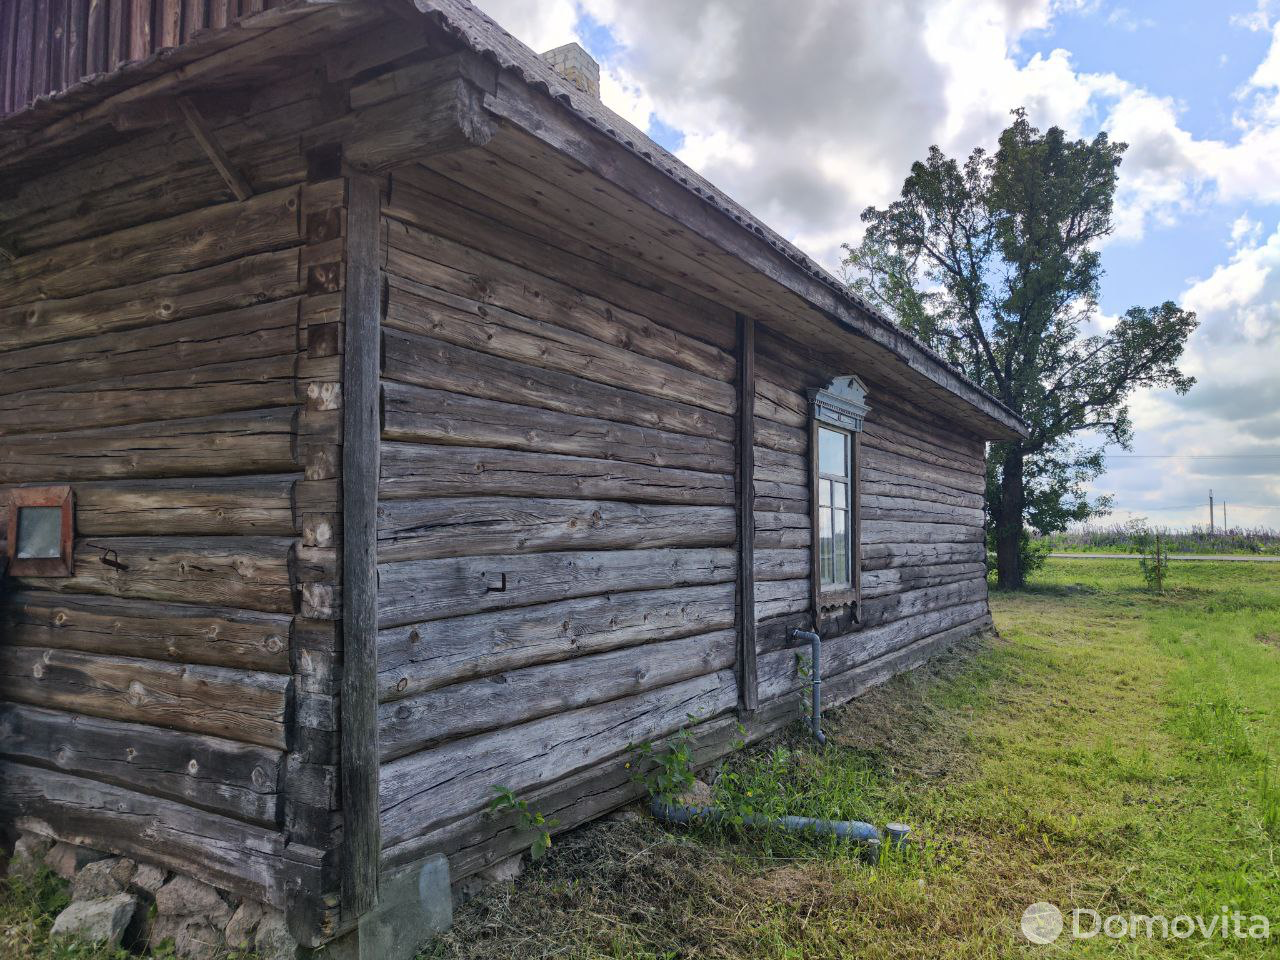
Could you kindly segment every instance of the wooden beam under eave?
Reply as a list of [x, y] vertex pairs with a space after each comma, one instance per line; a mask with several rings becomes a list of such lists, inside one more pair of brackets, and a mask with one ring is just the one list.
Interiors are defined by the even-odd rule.
[[194, 139], [199, 143], [209, 160], [238, 200], [243, 201], [253, 196], [253, 190], [248, 180], [235, 166], [219, 143], [213, 130], [188, 96], [178, 96], [177, 104]]
[[357, 112], [343, 138], [343, 159], [352, 169], [368, 174], [382, 172], [404, 164], [448, 152], [487, 145], [494, 133], [493, 123], [484, 107], [485, 92], [464, 78], [451, 78], [427, 89], [415, 91]]

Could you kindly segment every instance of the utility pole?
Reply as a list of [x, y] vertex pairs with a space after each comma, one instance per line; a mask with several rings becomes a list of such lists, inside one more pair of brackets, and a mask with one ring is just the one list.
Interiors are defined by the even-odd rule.
[[1212, 535], [1214, 531], [1214, 501], [1212, 488], [1209, 493], [1209, 518], [1210, 522], [1209, 527], [1209, 531]]
[[1227, 503], [1224, 499], [1222, 506], [1223, 512], [1223, 530], [1225, 534], [1229, 529], [1227, 518]]

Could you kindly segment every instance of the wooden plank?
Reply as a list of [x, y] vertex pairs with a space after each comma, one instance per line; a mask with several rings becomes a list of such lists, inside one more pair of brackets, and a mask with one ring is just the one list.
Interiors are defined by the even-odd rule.
[[728, 507], [647, 505], [613, 501], [495, 497], [462, 497], [387, 501], [378, 507], [378, 562], [582, 549], [612, 549], [674, 547], [728, 546], [734, 543], [735, 526], [734, 511]]
[[321, 889], [322, 880], [318, 852], [298, 844], [289, 844], [280, 830], [258, 827], [167, 800], [68, 774], [0, 760], [0, 798], [23, 829], [34, 829], [67, 842], [127, 856], [190, 875], [225, 890], [282, 908], [289, 906], [287, 883], [303, 885], [309, 890]]
[[41, 435], [0, 438], [0, 483], [62, 482], [125, 477], [206, 476], [289, 472], [297, 466], [294, 444], [295, 407], [280, 408], [164, 422], [163, 428], [148, 424]]
[[51, 762], [63, 772], [132, 789], [145, 782], [147, 793], [266, 826], [275, 827], [285, 756], [278, 750], [222, 739], [130, 723], [13, 704], [0, 704], [0, 752], [10, 759], [43, 765]]
[[95, 76], [109, 69], [110, 45], [110, 14], [111, 0], [87, 0], [85, 43], [85, 60], [84, 73], [86, 77]]
[[748, 714], [759, 707], [756, 661], [755, 558], [755, 445], [754, 432], [756, 387], [755, 364], [755, 323], [753, 318], [740, 314], [737, 319], [739, 343], [738, 355], [737, 466], [738, 625], [737, 670], [740, 709]]
[[189, 40], [202, 31], [207, 25], [208, 6], [217, 4], [217, 0], [182, 0], [182, 13], [181, 30], [183, 42]]
[[343, 916], [357, 917], [376, 905], [380, 826], [378, 810], [379, 768], [377, 761], [377, 636], [380, 606], [377, 553], [377, 520], [380, 438], [379, 393], [379, 336], [382, 308], [382, 278], [379, 259], [380, 184], [373, 178], [359, 176], [348, 179], [346, 238], [346, 282], [343, 307], [345, 328], [342, 471], [344, 537], [342, 553], [343, 605], [343, 663], [341, 697], [341, 768], [343, 828], [340, 859], [341, 900]]
[[734, 550], [722, 548], [691, 549], [663, 548], [634, 550], [563, 552], [400, 562], [380, 565], [380, 626], [387, 627], [474, 612], [524, 606], [618, 590], [639, 590], [729, 582], [735, 577], [736, 561]]
[[7, 640], [16, 645], [64, 649], [185, 664], [199, 664], [278, 673], [289, 673], [291, 616], [186, 604], [170, 604], [94, 596], [59, 595], [43, 591], [11, 591], [0, 611], [0, 624]]
[[94, 537], [77, 539], [74, 576], [62, 578], [12, 578], [18, 585], [62, 593], [89, 594], [148, 600], [233, 607], [264, 612], [290, 613], [295, 608], [290, 563], [294, 541], [290, 538], [258, 537]]
[[253, 189], [247, 178], [243, 174], [233, 163], [220, 143], [216, 134], [189, 97], [179, 96], [176, 102], [192, 136], [200, 145], [219, 175], [238, 200], [244, 201], [253, 196]]
[[728, 442], [579, 416], [388, 382], [383, 388], [384, 420], [382, 434], [387, 440], [516, 449], [637, 462], [654, 466], [726, 473], [733, 471], [733, 446]]
[[36, 0], [34, 14], [32, 66], [31, 70], [32, 82], [30, 93], [33, 100], [37, 97], [51, 92], [53, 75], [50, 53], [50, 42], [53, 30], [53, 3], [42, 0]]
[[12, 109], [16, 111], [28, 103], [33, 95], [34, 22], [37, 0], [20, 0], [15, 19], [15, 39], [14, 44]]
[[300, 292], [298, 251], [290, 249], [237, 259], [223, 264], [69, 298], [44, 299], [17, 306], [0, 309], [0, 352], [57, 341], [99, 335], [163, 322], [206, 316], [291, 296]]
[[131, 42], [129, 22], [130, 0], [108, 0], [110, 5], [108, 14], [106, 71], [114, 71], [129, 59]]
[[219, 667], [165, 663], [140, 659], [89, 654], [74, 650], [27, 647], [0, 647], [0, 693], [6, 699], [20, 703], [195, 732], [278, 749], [286, 747], [285, 723], [290, 681], [288, 677]]
[[652, 466], [604, 459], [493, 449], [387, 442], [382, 445], [380, 496], [386, 498], [499, 495], [625, 500], [639, 502], [702, 505], [734, 504], [734, 481], [731, 475]]
[[726, 584], [610, 593], [534, 606], [410, 624], [383, 630], [379, 638], [379, 696], [383, 702], [416, 695], [459, 681], [620, 648], [732, 628], [734, 621], [734, 585]]
[[62, 73], [64, 89], [80, 81], [86, 74], [86, 35], [88, 27], [89, 0], [67, 0], [67, 9], [63, 53], [64, 57]]
[[737, 631], [731, 629], [586, 656], [475, 679], [382, 705], [379, 710], [379, 744], [383, 764], [447, 741], [509, 727], [543, 717], [617, 699], [730, 668], [734, 662]]
[[131, 0], [129, 20], [129, 60], [142, 60], [152, 52], [152, 30], [151, 21], [153, 0]]

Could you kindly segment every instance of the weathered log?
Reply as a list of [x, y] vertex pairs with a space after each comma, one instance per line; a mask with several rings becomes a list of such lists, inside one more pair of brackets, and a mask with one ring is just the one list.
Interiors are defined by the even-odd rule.
[[640, 502], [698, 505], [733, 505], [734, 487], [732, 475], [649, 466], [618, 461], [527, 452], [388, 442], [382, 444], [380, 495], [382, 499], [422, 497], [499, 495], [622, 500]]
[[74, 484], [77, 534], [81, 536], [180, 535], [292, 535], [295, 530], [293, 491], [299, 475], [284, 474], [263, 476], [95, 481]]
[[0, 353], [0, 396], [30, 390], [47, 390], [217, 364], [222, 365], [294, 353], [297, 349], [297, 301], [291, 298], [232, 311], [124, 331], [117, 330], [69, 342], [62, 341]]
[[386, 701], [419, 694], [453, 682], [614, 649], [726, 629], [734, 624], [734, 586], [728, 584], [610, 593], [535, 606], [410, 624], [381, 631], [378, 654], [380, 698]]
[[732, 380], [736, 365], [732, 355], [702, 340], [682, 333], [620, 305], [583, 292], [575, 285], [562, 283], [489, 254], [486, 246], [471, 248], [404, 223], [394, 222], [389, 227], [388, 240], [391, 250], [387, 267], [395, 273], [403, 270], [408, 279], [455, 295], [575, 332], [647, 357], [669, 363], [722, 383]]
[[22, 257], [9, 266], [8, 284], [0, 292], [0, 306], [10, 306], [36, 300], [61, 298], [204, 268], [240, 257], [298, 244], [300, 237], [298, 188], [286, 188], [239, 203], [223, 204]]
[[41, 765], [53, 763], [59, 771], [133, 789], [143, 784], [150, 794], [270, 827], [275, 827], [284, 755], [277, 750], [207, 736], [182, 733], [160, 728], [12, 704], [0, 704], [0, 752], [12, 759]]
[[726, 670], [607, 703], [565, 712], [500, 731], [460, 740], [383, 765], [380, 787], [384, 847], [394, 845], [447, 819], [479, 811], [489, 800], [496, 784], [521, 793], [614, 756], [631, 746], [661, 736], [690, 723], [690, 717], [709, 718], [733, 708], [737, 699], [734, 671]]
[[[584, 234], [583, 206], [576, 202], [559, 217], [555, 208], [555, 185], [525, 178], [518, 183], [532, 187], [526, 193], [508, 173], [518, 176], [522, 173], [488, 152], [478, 156], [441, 156], [394, 171], [390, 201], [385, 210], [389, 216], [465, 245], [652, 318], [680, 317], [680, 331], [728, 351], [735, 346], [734, 314], [716, 299], [716, 290], [703, 282], [704, 271], [681, 272], [672, 282], [669, 266], [660, 273], [648, 271], [635, 257], [615, 255], [618, 243], [630, 239], [611, 222], [602, 225], [611, 243], [594, 242], [590, 233]], [[478, 189], [473, 189], [454, 176], [455, 172]]]
[[320, 851], [288, 842], [280, 831], [254, 826], [168, 800], [59, 772], [0, 760], [0, 798], [5, 808], [18, 818], [17, 825], [75, 844], [137, 858], [201, 879], [220, 888], [283, 908], [287, 905], [287, 884], [306, 884], [308, 889], [321, 889]]
[[612, 459], [721, 473], [733, 473], [733, 446], [727, 442], [578, 416], [395, 383], [383, 385], [383, 437], [395, 441], [519, 449]]
[[297, 389], [294, 354], [221, 364], [215, 364], [184, 370], [131, 376], [70, 387], [27, 392], [0, 397], [0, 435], [45, 433], [151, 422], [160, 417], [185, 418], [284, 406], [295, 401]]
[[373, 174], [428, 156], [485, 145], [493, 135], [492, 123], [482, 108], [483, 93], [473, 84], [463, 79], [455, 79], [356, 111], [340, 122], [338, 129], [322, 128], [309, 136], [323, 138], [327, 143], [339, 138], [343, 144], [344, 160], [363, 173]]
[[380, 627], [386, 627], [474, 612], [530, 605], [620, 590], [637, 590], [719, 583], [731, 580], [735, 574], [735, 552], [726, 548], [690, 549], [658, 549], [543, 553], [530, 555], [494, 556], [400, 562], [379, 565]]
[[292, 295], [299, 292], [298, 251], [289, 249], [242, 258], [203, 269], [64, 299], [44, 299], [14, 307], [0, 307], [0, 350], [6, 351], [39, 344], [103, 334], [163, 322], [210, 315]]
[[286, 673], [290, 670], [290, 616], [179, 604], [166, 604], [103, 597], [73, 596], [27, 591], [10, 593], [0, 609], [0, 630], [9, 642], [25, 646], [73, 649], [92, 653]]
[[862, 544], [897, 543], [938, 543], [942, 542], [965, 543], [981, 541], [983, 537], [982, 525], [973, 525], [950, 523], [911, 522], [871, 519], [866, 519], [862, 525]]
[[118, 477], [198, 476], [289, 472], [297, 466], [294, 448], [294, 407], [280, 408], [164, 422], [163, 427], [145, 424], [0, 439], [0, 482], [62, 482]]
[[500, 497], [389, 500], [379, 505], [379, 562], [574, 549], [610, 549], [667, 547], [726, 546], [734, 543], [735, 517], [732, 508], [642, 505], [627, 502]]
[[[987, 614], [987, 604], [985, 599], [913, 615], [822, 642], [824, 683], [846, 671], [886, 656], [924, 638], [970, 622]], [[794, 651], [784, 649], [760, 657], [760, 676], [762, 700], [784, 696], [804, 686], [807, 680], [799, 674]]]
[[264, 537], [95, 537], [78, 540], [75, 552], [75, 572], [72, 577], [52, 579], [16, 577], [14, 581], [29, 588], [76, 594], [95, 594], [139, 599], [235, 607], [266, 612], [290, 613], [294, 610], [293, 583], [290, 568], [293, 539]]
[[379, 709], [379, 750], [384, 763], [443, 742], [505, 728], [547, 716], [621, 698], [728, 668], [735, 662], [736, 633], [733, 629], [637, 646], [493, 675], [456, 684], [382, 705]]
[[449, 293], [413, 280], [411, 265], [402, 265], [393, 249], [388, 264], [390, 287], [386, 321], [391, 327], [449, 342], [457, 345], [572, 374], [609, 385], [625, 383], [629, 389], [706, 408], [722, 414], [733, 414], [737, 400], [731, 383], [716, 380], [549, 323]]
[[862, 548], [862, 564], [864, 571], [879, 570], [890, 568], [920, 566], [941, 563], [960, 563], [982, 561], [986, 555], [984, 543], [978, 542], [956, 543], [901, 543], [890, 542], [886, 543], [864, 544]]
[[573, 414], [721, 440], [733, 439], [733, 419], [693, 405], [659, 398], [505, 358], [388, 328], [383, 334], [384, 350], [383, 377], [402, 383]]
[[207, 734], [268, 747], [284, 748], [289, 679], [281, 676], [216, 667], [172, 664], [138, 659], [87, 654], [78, 651], [21, 647], [0, 648], [0, 694], [15, 702]]

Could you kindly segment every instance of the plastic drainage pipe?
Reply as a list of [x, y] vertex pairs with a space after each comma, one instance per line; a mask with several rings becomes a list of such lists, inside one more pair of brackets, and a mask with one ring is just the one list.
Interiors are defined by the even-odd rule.
[[821, 638], [817, 632], [794, 629], [788, 634], [793, 645], [802, 642], [808, 642], [811, 650], [811, 692], [812, 700], [810, 724], [812, 734], [820, 746], [825, 746], [827, 739], [821, 728], [821, 712], [822, 708], [821, 693]]
[[[843, 821], [795, 816], [771, 817], [759, 815], [745, 815], [741, 818], [744, 825], [779, 828], [790, 832], [809, 833], [821, 836], [832, 836], [853, 842], [879, 844], [883, 838], [880, 830], [872, 824], [858, 821]], [[654, 816], [665, 822], [686, 825], [699, 821], [718, 822], [727, 819], [726, 812], [717, 807], [669, 804], [654, 798], [649, 805]], [[909, 829], [895, 824], [901, 828], [901, 837], [891, 835], [891, 843], [896, 846], [901, 843]]]

